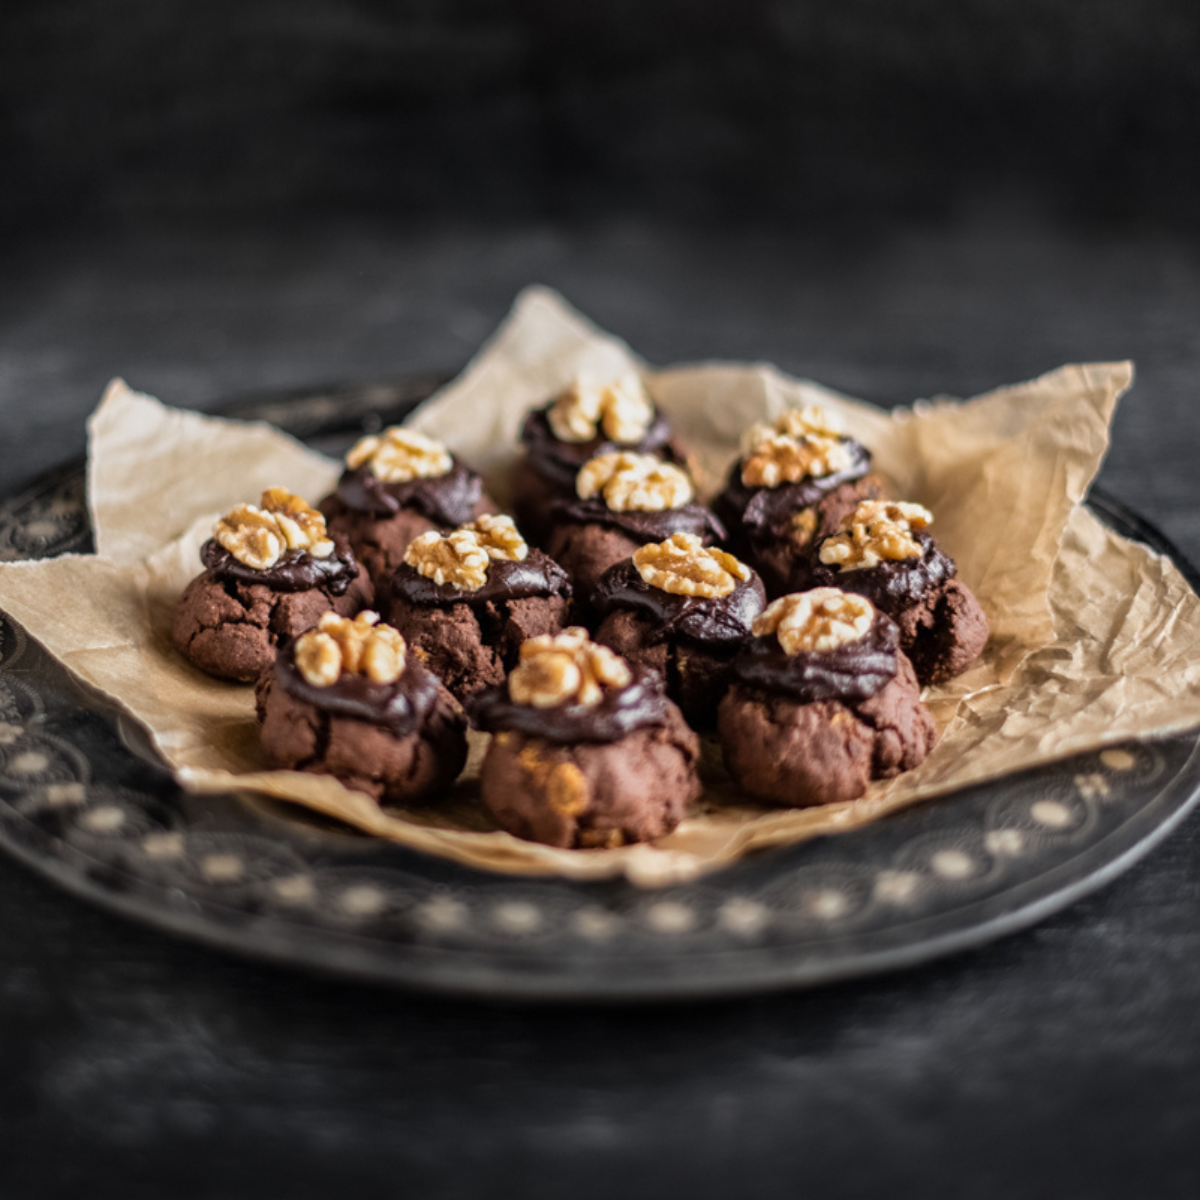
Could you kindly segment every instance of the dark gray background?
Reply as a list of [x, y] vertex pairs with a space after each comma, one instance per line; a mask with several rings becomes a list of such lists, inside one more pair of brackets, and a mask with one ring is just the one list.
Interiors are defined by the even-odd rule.
[[[566, 4], [156, 3], [5, 4], [0, 20], [0, 487], [10, 490], [83, 446], [83, 420], [113, 373], [174, 403], [206, 407], [254, 389], [454, 368], [494, 326], [523, 283], [548, 282], [657, 363], [706, 357], [762, 358], [881, 403], [979, 391], [1075, 360], [1135, 357], [1139, 370], [1101, 480], [1200, 560], [1197, 378], [1200, 373], [1200, 19], [1193, 4], [984, 2]], [[499, 1009], [342, 985], [240, 963], [96, 914], [9, 863], [0, 867], [0, 1196], [594, 1196], [1196, 1197], [1200, 1184], [1200, 824], [1194, 819], [1125, 879], [1032, 932], [915, 973], [808, 994], [650, 1012]]]

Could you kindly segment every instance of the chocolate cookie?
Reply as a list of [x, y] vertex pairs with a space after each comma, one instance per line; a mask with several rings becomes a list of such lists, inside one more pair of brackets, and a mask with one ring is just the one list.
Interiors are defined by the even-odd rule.
[[433, 674], [409, 653], [397, 631], [376, 624], [377, 615], [363, 612], [353, 622], [327, 613], [316, 628], [280, 649], [274, 664], [261, 676], [255, 695], [264, 756], [273, 767], [327, 774], [381, 802], [406, 803], [429, 796], [452, 783], [466, 761], [466, 718], [460, 705]]
[[843, 520], [840, 531], [818, 543], [810, 577], [819, 586], [836, 587], [862, 595], [899, 625], [901, 647], [911, 660], [922, 685], [944, 681], [964, 672], [981, 654], [989, 636], [988, 620], [973, 592], [956, 575], [957, 567], [925, 530], [933, 516], [919, 505], [891, 502], [867, 502]]
[[398, 425], [360, 440], [347, 455], [345, 469], [334, 492], [319, 504], [331, 531], [344, 535], [376, 587], [382, 593], [413, 538], [431, 530], [448, 530], [483, 515], [497, 513], [496, 504], [484, 493], [480, 476], [458, 461], [439, 443]]
[[694, 487], [683, 469], [648, 456], [619, 453], [603, 455], [585, 464], [576, 479], [576, 498], [555, 504], [551, 513], [553, 527], [547, 542], [547, 552], [570, 574], [581, 609], [593, 592], [603, 572], [648, 542], [660, 541], [677, 532], [695, 535], [706, 545], [724, 539], [724, 529], [709, 510], [694, 502]]
[[514, 510], [522, 529], [536, 542], [543, 542], [551, 530], [550, 510], [555, 503], [574, 499], [576, 476], [585, 463], [600, 455], [622, 451], [649, 454], [681, 466], [687, 461], [684, 448], [645, 391], [636, 375], [600, 384], [581, 378], [545, 405], [528, 413], [520, 437], [525, 454], [513, 476]]
[[447, 535], [429, 532], [413, 541], [391, 581], [390, 620], [414, 651], [460, 699], [500, 683], [516, 664], [520, 646], [531, 637], [557, 633], [563, 629], [572, 588], [565, 572], [544, 553], [527, 545], [509, 517], [484, 517]]
[[862, 598], [832, 589], [820, 589], [777, 599], [755, 624], [755, 635], [735, 661], [735, 683], [719, 705], [718, 728], [726, 766], [741, 788], [758, 800], [797, 807], [853, 800], [864, 793], [872, 779], [888, 778], [920, 764], [936, 741], [936, 727], [920, 699], [920, 688], [911, 664], [899, 647], [899, 632], [894, 623]]
[[665, 541], [640, 547], [632, 557], [610, 568], [601, 578], [593, 597], [593, 607], [602, 620], [595, 637], [631, 662], [654, 669], [664, 680], [667, 690], [694, 728], [713, 724], [720, 699], [732, 680], [733, 661], [766, 603], [762, 582], [752, 570], [722, 550], [707, 549], [695, 535], [675, 534]]
[[487, 690], [469, 702], [475, 724], [493, 734], [481, 771], [481, 798], [502, 827], [517, 836], [561, 847], [610, 847], [657, 838], [673, 830], [701, 789], [695, 770], [700, 745], [653, 671], [630, 666], [605, 648], [590, 643], [583, 629], [571, 629], [555, 638], [540, 638], [524, 643], [520, 662], [504, 687]]
[[814, 542], [836, 530], [842, 518], [862, 500], [883, 496], [882, 480], [870, 472], [871, 454], [862, 444], [837, 431], [821, 409], [812, 407], [786, 413], [772, 426], [757, 426], [747, 435], [748, 450], [732, 465], [725, 489], [713, 502], [714, 510], [727, 529], [731, 547], [758, 569], [771, 596], [809, 587], [809, 572]]
[[239, 505], [216, 524], [213, 538], [203, 544], [200, 555], [205, 571], [190, 582], [177, 602], [172, 631], [175, 647], [197, 668], [219, 678], [251, 683], [272, 662], [277, 644], [312, 627], [321, 614], [331, 609], [342, 615], [352, 615], [372, 601], [371, 583], [343, 539], [327, 537], [323, 517], [284, 489], [274, 488], [263, 494], [261, 507]]

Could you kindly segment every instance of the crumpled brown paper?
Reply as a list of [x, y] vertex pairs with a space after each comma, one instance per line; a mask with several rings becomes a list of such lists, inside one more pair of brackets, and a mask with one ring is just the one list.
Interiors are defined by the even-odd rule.
[[[919, 501], [935, 510], [935, 532], [983, 603], [994, 631], [983, 660], [964, 676], [926, 694], [943, 735], [924, 765], [852, 802], [804, 810], [763, 810], [740, 799], [709, 752], [706, 795], [677, 831], [649, 846], [569, 852], [522, 841], [496, 830], [474, 797], [483, 737], [474, 734], [468, 770], [444, 804], [390, 811], [325, 777], [262, 769], [251, 689], [212, 681], [187, 665], [169, 644], [170, 615], [175, 598], [199, 569], [197, 553], [217, 513], [277, 482], [316, 500], [331, 488], [340, 467], [275, 430], [178, 412], [114, 383], [90, 422], [89, 496], [99, 554], [0, 566], [0, 603], [72, 671], [122, 704], [144, 726], [185, 787], [198, 791], [248, 789], [307, 806], [379, 836], [486, 869], [591, 878], [620, 874], [647, 885], [693, 877], [757, 849], [861, 825], [915, 801], [1113, 741], [1200, 725], [1200, 602], [1171, 562], [1106, 530], [1080, 503], [1105, 451], [1113, 407], [1133, 377], [1129, 363], [1065, 367], [1036, 380], [962, 403], [924, 403], [893, 415], [761, 366], [713, 364], [648, 374], [649, 388], [697, 453], [709, 490], [718, 487], [745, 426], [793, 405], [816, 402], [836, 411], [873, 451], [896, 496]], [[411, 421], [482, 469], [501, 498], [522, 415], [582, 369], [604, 373], [643, 366], [621, 342], [591, 327], [553, 294], [536, 288], [523, 294], [506, 323], [458, 380], [420, 408]]]

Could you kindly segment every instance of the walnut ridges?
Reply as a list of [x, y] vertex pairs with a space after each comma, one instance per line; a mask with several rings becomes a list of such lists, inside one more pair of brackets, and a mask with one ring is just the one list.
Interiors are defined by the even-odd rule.
[[755, 621], [751, 629], [754, 636], [762, 637], [774, 634], [786, 654], [793, 656], [803, 652], [826, 652], [859, 640], [867, 634], [875, 618], [875, 609], [865, 598], [832, 588], [818, 588], [802, 593], [790, 594], [773, 601]]
[[820, 546], [819, 560], [822, 564], [836, 566], [845, 572], [872, 568], [882, 562], [919, 558], [924, 550], [912, 534], [933, 524], [932, 514], [922, 506], [914, 503], [888, 501], [864, 501], [842, 520], [839, 531], [825, 539]]
[[694, 489], [689, 477], [681, 468], [648, 455], [620, 452], [597, 456], [584, 465], [577, 477], [576, 488], [579, 499], [601, 498], [607, 508], [614, 512], [658, 512], [690, 503], [694, 497]]
[[482, 587], [488, 578], [488, 569], [491, 561], [521, 562], [528, 558], [529, 548], [510, 517], [498, 515], [484, 515], [477, 520], [448, 533], [428, 532], [415, 539], [408, 547], [403, 562], [438, 585], [450, 585], [465, 591], [475, 591]]
[[260, 508], [250, 504], [237, 505], [217, 521], [213, 530], [213, 539], [244, 565], [256, 570], [265, 570], [274, 566], [288, 550], [305, 550], [314, 558], [327, 558], [333, 553], [334, 544], [328, 536], [324, 517], [301, 498], [279, 486], [263, 492]]
[[345, 460], [347, 467], [354, 470], [366, 464], [377, 479], [385, 483], [404, 483], [419, 479], [435, 478], [446, 475], [453, 467], [453, 458], [442, 444], [415, 431], [401, 426], [391, 426], [378, 435], [370, 435], [360, 439], [348, 453]]
[[670, 594], [715, 599], [728, 595], [737, 585], [750, 579], [752, 571], [731, 554], [716, 548], [705, 547], [700, 538], [692, 534], [675, 533], [662, 542], [644, 545], [633, 553], [632, 562], [643, 582]]
[[329, 612], [322, 615], [316, 628], [305, 633], [295, 643], [294, 656], [297, 669], [309, 684], [316, 687], [330, 687], [346, 674], [359, 674], [374, 683], [385, 684], [394, 683], [404, 671], [406, 660], [406, 645], [398, 630], [380, 623], [378, 613], [366, 610], [351, 619]]
[[591, 707], [600, 704], [606, 689], [627, 687], [633, 678], [628, 665], [606, 647], [592, 642], [584, 628], [573, 627], [556, 636], [530, 639], [521, 648], [519, 663], [508, 679], [509, 695], [514, 702], [538, 708], [549, 708], [568, 703]]
[[576, 379], [552, 402], [547, 411], [547, 421], [556, 438], [565, 443], [587, 443], [601, 436], [615, 443], [634, 446], [645, 437], [655, 417], [655, 409], [637, 376], [621, 376], [603, 383], [588, 375]]

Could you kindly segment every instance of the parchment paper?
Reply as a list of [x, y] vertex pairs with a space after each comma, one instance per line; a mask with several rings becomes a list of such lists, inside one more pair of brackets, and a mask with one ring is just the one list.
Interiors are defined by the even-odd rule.
[[[922, 403], [893, 415], [760, 365], [712, 364], [648, 373], [650, 390], [695, 450], [710, 491], [718, 487], [744, 428], [796, 404], [818, 402], [837, 412], [871, 449], [897, 495], [932, 507], [937, 535], [983, 603], [994, 631], [984, 658], [968, 674], [925, 695], [944, 733], [924, 765], [853, 802], [805, 810], [767, 810], [746, 804], [723, 776], [714, 744], [705, 748], [706, 795], [676, 832], [652, 845], [610, 850], [565, 851], [528, 843], [496, 830], [474, 797], [483, 737], [473, 734], [469, 767], [448, 802], [422, 809], [388, 810], [324, 777], [262, 769], [251, 689], [210, 680], [184, 662], [169, 644], [170, 612], [177, 596], [200, 568], [197, 553], [217, 513], [279, 482], [316, 501], [332, 487], [340, 467], [275, 430], [175, 411], [114, 381], [90, 422], [89, 495], [99, 554], [0, 566], [0, 604], [78, 676], [116, 700], [143, 725], [184, 786], [200, 792], [244, 788], [307, 806], [373, 834], [486, 869], [588, 878], [621, 874], [648, 886], [696, 876], [762, 847], [853, 828], [921, 799], [1131, 736], [1163, 734], [1200, 725], [1200, 603], [1171, 562], [1108, 531], [1079, 503], [1105, 452], [1114, 404], [1133, 379], [1130, 363], [1067, 366], [1038, 379], [967, 401]], [[461, 377], [418, 410], [412, 421], [484, 471], [494, 492], [503, 497], [522, 415], [582, 370], [646, 369], [623, 343], [595, 329], [550, 292], [532, 288]]]

